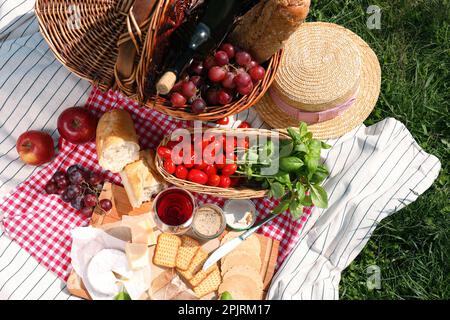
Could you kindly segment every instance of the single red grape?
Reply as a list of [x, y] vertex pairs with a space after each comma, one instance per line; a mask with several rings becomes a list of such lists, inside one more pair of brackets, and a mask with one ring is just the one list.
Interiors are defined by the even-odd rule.
[[97, 200], [98, 200], [96, 195], [92, 194], [88, 194], [84, 196], [84, 202], [85, 206], [90, 207], [92, 207], [97, 205]]
[[249, 85], [252, 81], [252, 80], [249, 74], [244, 71], [240, 72], [238, 72], [238, 73], [234, 79], [234, 82], [238, 88], [238, 89], [241, 87], [245, 87]]
[[68, 175], [70, 183], [75, 184], [81, 184], [84, 180], [84, 176], [82, 172], [78, 170], [72, 172]]
[[265, 76], [265, 70], [263, 67], [259, 66], [255, 66], [249, 70], [249, 74], [252, 79], [252, 80], [256, 81], [263, 80]]
[[225, 79], [226, 73], [226, 72], [224, 68], [217, 66], [213, 66], [208, 72], [208, 78], [213, 82], [220, 82]]
[[47, 194], [56, 194], [58, 189], [56, 183], [55, 183], [51, 181], [49, 181], [45, 186], [45, 190]]
[[186, 98], [190, 98], [194, 96], [196, 93], [197, 89], [195, 84], [191, 81], [186, 81], [188, 82], [183, 82], [181, 90], [182, 95]]
[[222, 80], [222, 85], [224, 88], [233, 89], [237, 86], [236, 85], [234, 82], [235, 74], [232, 72], [227, 72], [225, 77], [223, 81]]
[[70, 203], [73, 208], [77, 210], [81, 210], [84, 206], [84, 200], [83, 196], [79, 195], [80, 196], [75, 197]]
[[88, 181], [89, 184], [93, 186], [100, 184], [104, 182], [104, 179], [102, 175], [94, 172], [90, 174]]
[[83, 207], [80, 211], [79, 209], [79, 213], [87, 217], [91, 217], [93, 212], [93, 207]]
[[250, 69], [254, 67], [259, 66], [259, 65], [256, 61], [252, 60], [247, 66], [248, 69]]
[[218, 103], [218, 90], [213, 88], [211, 88], [207, 91], [206, 98], [206, 99], [209, 105], [217, 105]]
[[233, 45], [229, 43], [226, 43], [222, 45], [220, 49], [223, 51], [227, 53], [229, 59], [230, 59], [234, 58], [235, 54], [235, 49]]
[[201, 75], [203, 71], [204, 67], [202, 62], [200, 61], [194, 61], [189, 68], [191, 74], [196, 75]]
[[251, 93], [254, 87], [252, 82], [251, 82], [246, 86], [242, 87], [238, 87], [237, 90], [241, 95], [247, 95]]
[[183, 107], [185, 106], [187, 101], [185, 97], [181, 94], [177, 92], [171, 94], [171, 98], [170, 100], [173, 107]]
[[208, 70], [217, 65], [215, 61], [215, 58], [211, 56], [209, 56], [204, 60], [203, 65], [206, 70]]
[[204, 83], [204, 81], [202, 77], [198, 76], [192, 76], [190, 79], [191, 82], [195, 84], [194, 85], [198, 88], [200, 88]]
[[72, 184], [67, 187], [66, 192], [67, 196], [71, 199], [73, 199], [78, 196], [82, 193], [82, 190], [80, 186], [78, 185]]
[[99, 204], [101, 209], [105, 211], [106, 212], [110, 211], [112, 208], [112, 204], [111, 200], [107, 199], [103, 199], [101, 200], [100, 200]]
[[215, 60], [216, 64], [220, 66], [224, 66], [228, 64], [229, 63], [229, 59], [228, 54], [224, 51], [217, 51], [215, 55]]
[[199, 114], [204, 112], [206, 108], [206, 104], [204, 100], [200, 98], [194, 100], [191, 106], [193, 114]]
[[179, 81], [176, 83], [175, 84], [171, 91], [172, 93], [177, 92], [181, 92], [182, 84], [183, 86], [184, 81]]
[[219, 104], [224, 105], [231, 103], [232, 99], [232, 94], [229, 90], [225, 89], [220, 89], [218, 93], [218, 100]]
[[250, 54], [246, 53], [248, 52], [241, 51], [235, 54], [237, 55], [235, 56], [237, 64], [244, 67], [251, 63], [252, 59], [250, 55]]

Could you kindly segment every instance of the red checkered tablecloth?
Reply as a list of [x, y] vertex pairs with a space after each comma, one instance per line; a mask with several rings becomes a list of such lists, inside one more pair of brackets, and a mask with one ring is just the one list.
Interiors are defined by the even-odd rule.
[[[98, 164], [94, 142], [82, 145], [74, 145], [64, 141], [60, 141], [59, 152], [56, 158], [46, 167], [32, 176], [3, 198], [0, 202], [0, 216], [4, 216], [1, 222], [3, 228], [10, 238], [18, 243], [41, 263], [61, 278], [66, 279], [70, 272], [71, 230], [76, 227], [88, 226], [89, 220], [78, 213], [56, 195], [47, 195], [44, 190], [45, 184], [57, 170], [62, 169], [74, 164], [80, 164], [93, 171], [103, 172], [108, 181], [121, 184], [120, 176], [108, 172], [104, 172]], [[155, 148], [163, 137], [178, 128], [191, 126], [189, 122], [181, 121], [152, 110], [138, 107], [136, 103], [115, 92], [111, 91], [104, 93], [94, 88], [85, 106], [99, 117], [103, 112], [116, 108], [122, 108], [128, 110], [132, 115], [142, 148]], [[261, 233], [274, 239], [281, 241], [278, 263], [280, 265], [299, 238], [302, 227], [312, 209], [307, 207], [299, 221], [293, 221], [288, 214], [281, 215], [269, 224], [261, 228]], [[268, 199], [259, 199], [254, 201], [261, 217], [268, 215], [277, 203]], [[199, 203], [217, 203], [222, 206], [224, 199], [204, 195], [195, 194]]]

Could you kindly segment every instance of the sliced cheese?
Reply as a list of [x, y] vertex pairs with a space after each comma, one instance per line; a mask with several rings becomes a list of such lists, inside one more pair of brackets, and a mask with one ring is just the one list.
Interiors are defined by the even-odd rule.
[[129, 219], [124, 219], [125, 215], [123, 218], [123, 223], [128, 226], [131, 230], [132, 238], [132, 242], [136, 244], [145, 244], [149, 246], [156, 244], [157, 240], [155, 235], [153, 231], [153, 224], [151, 218], [146, 215], [144, 217], [137, 219], [127, 218]]
[[142, 269], [150, 265], [150, 256], [148, 247], [146, 244], [132, 243], [127, 243], [126, 245], [125, 252], [128, 259], [128, 262], [131, 269], [134, 270]]

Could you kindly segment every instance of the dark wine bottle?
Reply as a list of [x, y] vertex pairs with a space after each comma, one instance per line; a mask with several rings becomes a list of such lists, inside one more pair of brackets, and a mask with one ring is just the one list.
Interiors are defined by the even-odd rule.
[[198, 52], [200, 48], [213, 48], [215, 44], [222, 42], [231, 29], [234, 21], [242, 12], [244, 8], [248, 7], [249, 0], [208, 0], [204, 13], [195, 27], [194, 32], [190, 35], [188, 43], [183, 47], [178, 50], [177, 54], [170, 56], [170, 60], [166, 67], [165, 72], [158, 82], [156, 86], [158, 94], [168, 94], [173, 87], [177, 79], [188, 65], [192, 62], [194, 57]]

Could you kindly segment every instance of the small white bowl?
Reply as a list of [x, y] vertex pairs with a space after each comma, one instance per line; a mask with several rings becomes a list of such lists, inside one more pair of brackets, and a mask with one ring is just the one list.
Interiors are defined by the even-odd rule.
[[[223, 207], [223, 211], [225, 215], [225, 219], [228, 227], [236, 231], [243, 231], [248, 229], [253, 226], [256, 220], [256, 209], [255, 205], [252, 201], [248, 200], [229, 200], [225, 202]], [[235, 221], [238, 221], [244, 218], [246, 212], [251, 212], [252, 216], [252, 220], [250, 224], [245, 227], [239, 227], [235, 225]]]

